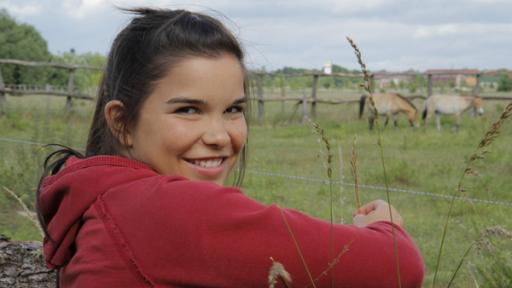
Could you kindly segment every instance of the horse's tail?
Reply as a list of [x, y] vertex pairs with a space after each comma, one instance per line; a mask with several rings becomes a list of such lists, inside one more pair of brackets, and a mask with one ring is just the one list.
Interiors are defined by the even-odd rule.
[[365, 94], [361, 95], [359, 102], [359, 119], [361, 119], [364, 111], [365, 102], [366, 102], [367, 95], [363, 95]]
[[422, 113], [422, 119], [424, 122], [427, 117], [428, 111], [428, 106], [429, 105], [425, 104], [424, 109]]

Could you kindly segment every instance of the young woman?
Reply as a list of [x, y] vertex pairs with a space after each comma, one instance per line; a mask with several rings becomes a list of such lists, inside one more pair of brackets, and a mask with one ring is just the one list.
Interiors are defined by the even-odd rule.
[[[48, 156], [38, 192], [38, 209], [41, 223], [46, 232], [44, 254], [48, 267], [59, 268], [60, 287], [266, 287], [273, 259], [281, 263], [291, 276], [293, 287], [398, 287], [398, 278], [402, 287], [419, 287], [422, 283], [424, 268], [420, 253], [411, 239], [403, 229], [401, 216], [384, 201], [379, 200], [366, 204], [355, 212], [354, 225], [338, 225], [310, 217], [296, 211], [262, 204], [247, 197], [236, 188], [222, 186], [238, 162], [237, 180], [242, 180], [245, 161], [247, 94], [243, 52], [237, 40], [220, 22], [208, 16], [181, 10], [136, 9], [134, 19], [115, 39], [108, 60], [84, 156], [70, 149], [61, 149]], [[394, 223], [390, 222], [390, 209]]]

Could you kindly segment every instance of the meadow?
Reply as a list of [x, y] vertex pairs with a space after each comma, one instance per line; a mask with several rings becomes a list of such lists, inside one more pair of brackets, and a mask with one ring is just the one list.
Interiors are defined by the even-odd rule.
[[[301, 108], [290, 102], [284, 104], [272, 102], [265, 104], [265, 120], [261, 124], [251, 118], [248, 165], [242, 190], [251, 197], [266, 203], [274, 203], [328, 220], [332, 204], [336, 223], [351, 223], [352, 213], [356, 207], [350, 161], [353, 147], [357, 150], [357, 165], [362, 202], [386, 198], [385, 185], [376, 131], [369, 131], [366, 118], [358, 119], [358, 107], [354, 104], [327, 105], [318, 103], [315, 121], [323, 128], [331, 146], [333, 177], [333, 198], [326, 172], [326, 151], [310, 122], [303, 122], [300, 114]], [[405, 228], [415, 240], [423, 255], [427, 270], [424, 287], [430, 287], [442, 232], [450, 201], [470, 156], [475, 150], [480, 140], [508, 103], [503, 101], [486, 101], [485, 106], [486, 113], [479, 119], [464, 115], [460, 130], [456, 133], [451, 127], [453, 120], [448, 117], [443, 118], [443, 132], [436, 131], [434, 121], [416, 129], [409, 128], [404, 117], [399, 118], [398, 128], [388, 126], [382, 130], [381, 137], [391, 201], [405, 219]], [[451, 287], [504, 287], [511, 277], [512, 225], [512, 182], [509, 178], [512, 174], [512, 123], [505, 123], [485, 157], [476, 162], [475, 170], [479, 175], [464, 178], [465, 192], [456, 201], [449, 225], [436, 287], [446, 287], [469, 244], [477, 243], [468, 255]], [[27, 218], [17, 201], [6, 192], [6, 188], [16, 193], [33, 210], [35, 189], [39, 179], [43, 159], [50, 151], [41, 144], [58, 143], [83, 149], [94, 106], [91, 101], [74, 101], [74, 111], [70, 116], [64, 113], [65, 99], [51, 96], [25, 96], [21, 97], [7, 97], [6, 114], [0, 117], [0, 233], [17, 240], [41, 240], [39, 231]], [[416, 107], [422, 107], [423, 100], [415, 99]], [[337, 265], [351, 265], [342, 261]], [[254, 104], [252, 116], [256, 113]]]

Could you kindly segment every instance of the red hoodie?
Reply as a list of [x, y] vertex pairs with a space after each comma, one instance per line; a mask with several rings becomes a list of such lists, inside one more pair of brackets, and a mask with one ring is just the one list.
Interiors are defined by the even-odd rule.
[[[41, 211], [48, 224], [50, 239], [44, 240], [44, 253], [48, 267], [60, 267], [61, 287], [268, 287], [268, 275], [273, 259], [281, 263], [292, 278], [292, 287], [312, 287], [311, 278], [318, 287], [351, 287], [397, 287], [396, 257], [393, 247], [392, 226], [395, 230], [402, 287], [421, 287], [424, 269], [421, 256], [413, 241], [402, 228], [385, 221], [375, 223], [365, 228], [334, 224], [307, 216], [294, 210], [280, 208], [275, 205], [266, 206], [247, 197], [237, 189], [219, 186], [212, 183], [191, 181], [181, 177], [172, 177], [160, 175], [142, 163], [115, 156], [98, 156], [80, 160], [72, 157], [57, 175], [45, 178], [41, 190]], [[330, 238], [334, 245], [331, 253]]]

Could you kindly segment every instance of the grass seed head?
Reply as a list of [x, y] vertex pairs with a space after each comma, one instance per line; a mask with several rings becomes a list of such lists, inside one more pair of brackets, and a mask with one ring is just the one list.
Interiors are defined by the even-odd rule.
[[275, 286], [278, 282], [279, 279], [285, 287], [289, 287], [292, 282], [292, 280], [290, 274], [286, 271], [284, 267], [281, 263], [276, 261], [271, 257], [272, 265], [269, 272], [268, 279], [269, 288], [274, 288]]

